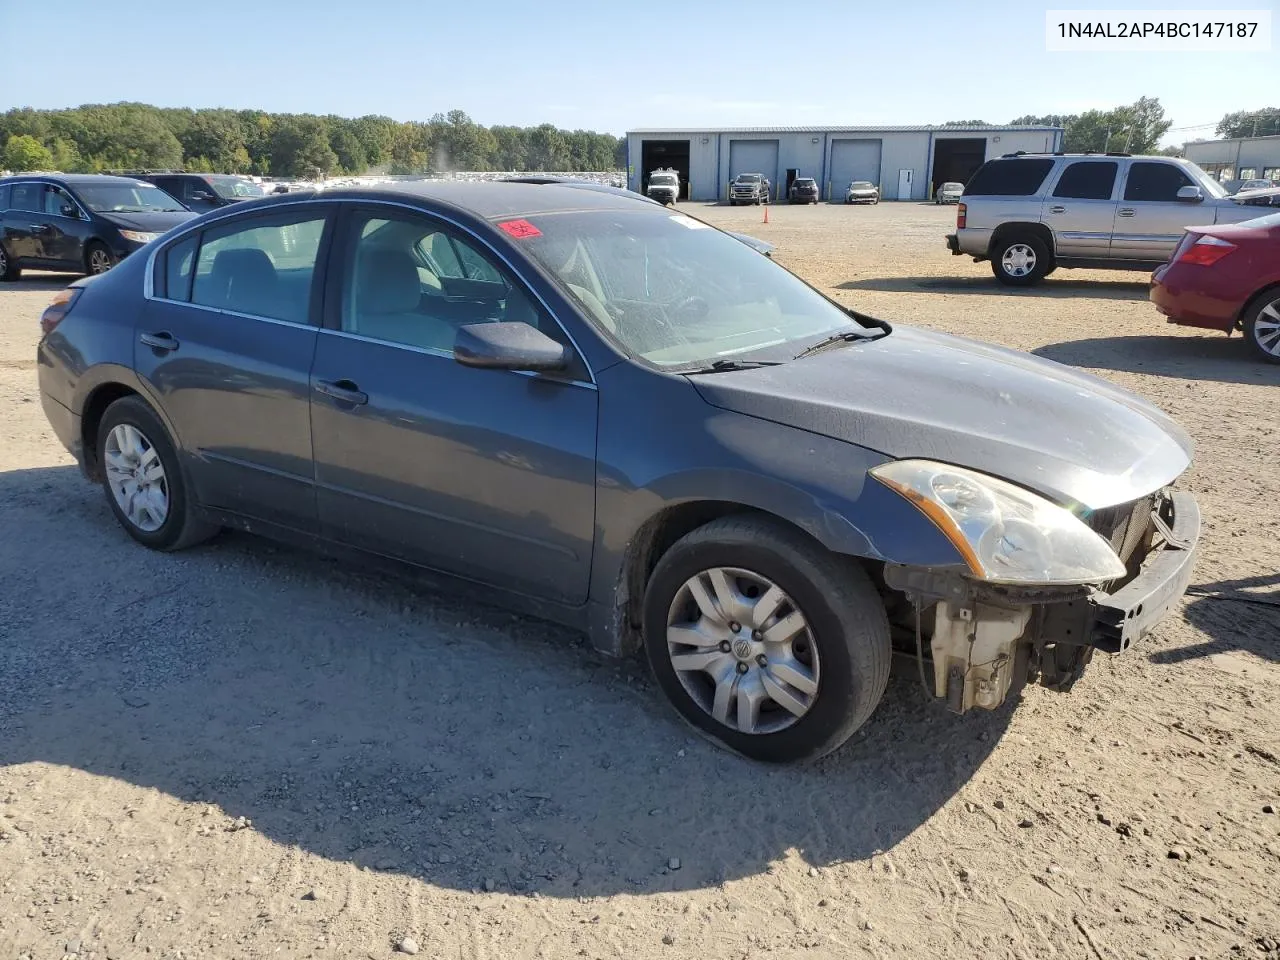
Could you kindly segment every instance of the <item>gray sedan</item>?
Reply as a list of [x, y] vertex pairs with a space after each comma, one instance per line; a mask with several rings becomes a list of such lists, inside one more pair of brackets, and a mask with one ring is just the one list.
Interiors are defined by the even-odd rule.
[[995, 708], [1030, 681], [1066, 691], [1099, 651], [1121, 652], [1177, 603], [1190, 576], [1200, 523], [1194, 499], [1170, 488], [1190, 463], [1191, 441], [1158, 409], [1087, 374], [978, 342], [889, 324], [836, 304], [737, 238], [638, 198], [558, 184], [445, 182], [305, 193], [236, 204], [181, 225], [105, 275], [72, 285], [44, 312], [38, 362], [41, 399], [50, 423], [133, 540], [159, 551], [191, 547], [227, 526], [395, 561], [453, 589], [560, 622], [613, 655], [644, 649], [660, 686], [689, 724], [751, 758], [785, 762], [829, 753], [869, 718], [885, 690], [894, 645], [918, 658], [931, 692], [955, 712]]

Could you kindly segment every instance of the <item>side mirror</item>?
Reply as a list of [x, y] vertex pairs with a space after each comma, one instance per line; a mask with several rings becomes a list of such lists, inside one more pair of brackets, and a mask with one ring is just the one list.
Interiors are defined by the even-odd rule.
[[470, 323], [459, 328], [454, 345], [454, 359], [464, 366], [490, 369], [540, 372], [548, 372], [564, 369], [567, 364], [566, 348], [529, 324], [522, 322]]
[[1204, 195], [1202, 190], [1199, 186], [1191, 185], [1180, 187], [1176, 195], [1176, 199], [1180, 202], [1198, 203], [1204, 201]]
[[193, 191], [190, 196], [191, 200], [204, 202], [211, 201], [215, 199], [214, 195], [206, 191]]

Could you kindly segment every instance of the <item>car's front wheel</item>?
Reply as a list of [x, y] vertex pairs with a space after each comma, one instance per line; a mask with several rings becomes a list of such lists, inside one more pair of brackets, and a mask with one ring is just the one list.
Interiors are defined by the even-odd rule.
[[218, 528], [199, 518], [180, 470], [175, 449], [160, 419], [143, 400], [135, 396], [114, 401], [104, 414], [98, 429], [97, 455], [109, 504], [118, 521], [135, 540], [153, 549], [169, 551], [185, 548], [212, 536]]
[[115, 263], [115, 259], [107, 247], [103, 243], [94, 241], [85, 248], [85, 269], [87, 275], [98, 275], [109, 271]]
[[1270, 363], [1280, 363], [1280, 289], [1273, 289], [1259, 297], [1250, 305], [1244, 314], [1242, 324], [1245, 336], [1256, 356]]
[[889, 628], [882, 601], [867, 575], [854, 561], [833, 555], [797, 531], [765, 517], [731, 516], [712, 522], [684, 536], [662, 556], [647, 586], [644, 607], [644, 637], [648, 658], [658, 682], [686, 721], [740, 754], [762, 761], [787, 762], [821, 757], [842, 745], [871, 714], [886, 688], [890, 662]]
[[991, 261], [993, 273], [999, 282], [1012, 286], [1030, 286], [1040, 281], [1049, 271], [1052, 266], [1048, 250], [1043, 241], [1035, 236], [1022, 235], [1005, 238], [995, 245]]

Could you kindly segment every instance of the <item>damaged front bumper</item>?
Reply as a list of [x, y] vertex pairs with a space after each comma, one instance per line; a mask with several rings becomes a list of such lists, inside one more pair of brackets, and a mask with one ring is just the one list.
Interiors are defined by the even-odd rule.
[[982, 583], [950, 571], [892, 565], [885, 566], [886, 585], [905, 594], [915, 608], [917, 638], [922, 640], [926, 625], [921, 622], [922, 612], [932, 606], [934, 615], [926, 627], [934, 670], [934, 691], [957, 714], [972, 708], [995, 709], [1028, 680], [1059, 691], [1068, 691], [1091, 660], [1094, 650], [1119, 654], [1150, 631], [1179, 602], [1191, 579], [1200, 535], [1200, 510], [1191, 494], [1176, 492], [1160, 497], [1151, 512], [1151, 546], [1134, 575], [1112, 592], [1086, 586], [1031, 588]]

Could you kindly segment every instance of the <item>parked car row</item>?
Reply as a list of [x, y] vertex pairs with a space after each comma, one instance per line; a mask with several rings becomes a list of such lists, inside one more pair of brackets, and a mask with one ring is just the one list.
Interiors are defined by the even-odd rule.
[[1177, 158], [1115, 154], [1017, 154], [985, 162], [964, 188], [957, 210], [956, 231], [945, 238], [952, 253], [990, 262], [996, 279], [1013, 287], [1036, 284], [1058, 268], [1079, 267], [1152, 271], [1151, 299], [1170, 322], [1233, 331], [1240, 328], [1257, 357], [1280, 364], [1280, 215], [1263, 215], [1265, 208], [1280, 202], [1280, 188], [1269, 185], [1232, 194], [1192, 162]]

